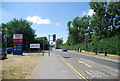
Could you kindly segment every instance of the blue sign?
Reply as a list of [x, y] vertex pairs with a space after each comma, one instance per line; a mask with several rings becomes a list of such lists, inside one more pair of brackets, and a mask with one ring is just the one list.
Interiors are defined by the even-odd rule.
[[13, 55], [22, 55], [23, 53], [23, 44], [21, 43], [13, 43]]

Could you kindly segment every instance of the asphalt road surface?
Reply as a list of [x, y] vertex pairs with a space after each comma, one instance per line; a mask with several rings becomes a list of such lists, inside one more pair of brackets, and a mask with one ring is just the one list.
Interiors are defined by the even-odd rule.
[[118, 73], [119, 66], [118, 68], [119, 63], [107, 60], [97, 58], [89, 56], [84, 55], [82, 54], [78, 54], [71, 52], [64, 52], [60, 50], [54, 49], [54, 54], [56, 54], [63, 60], [65, 64], [75, 71], [79, 76], [85, 79], [87, 78], [88, 79], [118, 79], [118, 74], [119, 72]]

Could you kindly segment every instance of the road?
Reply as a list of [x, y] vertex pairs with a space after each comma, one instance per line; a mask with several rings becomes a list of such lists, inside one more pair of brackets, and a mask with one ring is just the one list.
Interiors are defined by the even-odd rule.
[[74, 72], [62, 61], [60, 57], [52, 52], [50, 56], [49, 55], [48, 53], [45, 53], [44, 56], [41, 57], [40, 62], [38, 66], [39, 66], [34, 78], [35, 79], [82, 79], [82, 77], [80, 77]]
[[118, 70], [119, 66], [118, 68], [118, 63], [116, 62], [111, 61], [97, 58], [89, 56], [84, 55], [82, 54], [78, 54], [71, 52], [63, 52], [60, 50], [54, 49], [54, 54], [56, 54], [61, 58], [63, 62], [81, 77], [85, 79], [118, 79]]

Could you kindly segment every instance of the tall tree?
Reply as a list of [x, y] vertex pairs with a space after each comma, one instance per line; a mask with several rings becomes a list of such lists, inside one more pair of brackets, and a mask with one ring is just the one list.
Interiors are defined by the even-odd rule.
[[110, 30], [111, 36], [115, 35], [116, 34], [120, 34], [119, 30], [120, 32], [120, 21], [119, 23], [120, 17], [120, 5], [119, 7], [120, 3], [120, 2], [111, 2], [108, 4], [107, 11], [107, 17], [109, 25], [108, 25]]
[[[26, 43], [30, 43], [30, 42], [34, 41], [34, 39], [36, 35], [35, 34], [35, 30], [32, 29], [31, 25], [33, 24], [27, 21], [22, 19], [18, 20], [19, 19], [14, 19], [5, 24], [2, 24], [2, 28], [4, 29], [5, 27], [9, 30], [7, 31], [8, 37], [8, 41], [9, 39], [8, 44], [9, 47], [10, 45], [11, 47], [12, 43], [13, 34], [23, 34], [23, 38], [24, 40], [23, 41], [23, 45], [25, 46], [23, 46], [25, 50]], [[4, 35], [4, 30], [3, 33]]]
[[91, 2], [89, 3], [91, 8], [92, 9], [93, 9], [95, 13], [95, 15], [93, 15], [92, 19], [93, 19], [92, 23], [91, 23], [93, 27], [93, 29], [96, 29], [94, 31], [98, 32], [98, 36], [99, 34], [101, 38], [103, 38], [107, 37], [108, 24], [107, 20], [108, 22], [108, 18], [106, 18], [107, 14], [107, 4], [109, 3], [105, 2]]
[[[79, 33], [78, 29], [79, 23], [78, 25], [79, 17], [75, 17], [77, 18], [74, 18], [72, 22], [70, 21], [67, 23], [68, 27], [69, 35], [68, 40], [69, 38], [69, 43], [72, 45], [74, 45], [78, 43], [79, 41]], [[71, 26], [72, 24], [72, 28]]]
[[[96, 11], [96, 13], [92, 19], [93, 19], [92, 27], [94, 23], [94, 28], [96, 28], [96, 32], [99, 32], [100, 37], [103, 38], [110, 37], [116, 34], [117, 33], [119, 32], [116, 32], [116, 30], [119, 31], [119, 28], [117, 27], [120, 27], [120, 21], [119, 23], [120, 15], [120, 5], [119, 7], [120, 3], [120, 2], [91, 2], [89, 3], [92, 10], [93, 9], [95, 13]], [[97, 0], [92, 0], [95, 1]]]

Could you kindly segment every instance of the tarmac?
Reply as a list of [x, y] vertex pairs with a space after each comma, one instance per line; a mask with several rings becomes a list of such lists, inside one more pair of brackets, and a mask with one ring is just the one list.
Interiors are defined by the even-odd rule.
[[50, 55], [50, 56], [46, 53], [47, 54], [43, 54], [45, 55], [41, 57], [40, 63], [39, 63], [37, 72], [35, 76], [34, 75], [34, 79], [83, 79], [75, 73], [71, 68], [64, 63], [58, 55], [54, 54], [54, 53], [53, 51]]

